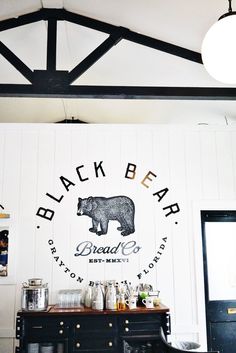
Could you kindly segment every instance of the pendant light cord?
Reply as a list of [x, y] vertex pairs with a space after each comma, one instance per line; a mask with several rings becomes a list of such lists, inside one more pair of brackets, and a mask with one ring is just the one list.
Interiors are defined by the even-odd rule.
[[228, 12], [232, 12], [232, 0], [228, 0], [229, 4]]

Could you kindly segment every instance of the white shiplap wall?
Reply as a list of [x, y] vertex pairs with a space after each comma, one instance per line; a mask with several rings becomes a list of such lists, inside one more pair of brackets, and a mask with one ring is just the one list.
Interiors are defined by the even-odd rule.
[[[141, 233], [137, 233], [138, 242], [141, 242], [142, 233], [145, 232], [145, 241], [151, 246], [145, 248], [143, 256], [150, 258], [154, 244], [156, 249], [159, 245], [153, 229], [168, 236], [168, 244], [159, 264], [144, 281], [150, 282], [160, 289], [163, 302], [170, 307], [172, 316], [172, 330], [175, 338], [198, 340], [205, 346], [204, 302], [201, 249], [201, 235], [199, 209], [210, 208], [236, 208], [236, 129], [229, 126], [223, 128], [201, 126], [194, 128], [175, 126], [147, 125], [48, 125], [0, 124], [0, 203], [11, 213], [10, 228], [10, 269], [9, 278], [0, 280], [0, 353], [13, 353], [15, 315], [20, 306], [20, 293], [21, 283], [31, 277], [41, 277], [49, 284], [51, 302], [55, 302], [57, 291], [62, 288], [73, 288], [77, 284], [64, 274], [52, 258], [47, 244], [48, 236], [43, 236], [42, 230], [37, 229], [36, 209], [45, 203], [45, 192], [58, 196], [65, 192], [59, 180], [61, 174], [75, 181], [75, 166], [85, 164], [84, 172], [91, 182], [76, 186], [83, 197], [96, 194], [98, 189], [100, 195], [128, 194], [136, 193], [145, 203], [147, 196], [139, 184], [143, 176], [150, 170], [157, 173], [157, 177], [153, 183], [153, 192], [165, 187], [170, 187], [170, 195], [165, 197], [171, 202], [178, 202], [182, 208], [178, 216], [178, 228], [169, 223], [158, 223], [153, 213], [154, 222], [146, 227], [140, 223]], [[47, 206], [52, 206], [56, 211], [60, 222], [48, 222], [43, 231], [53, 237], [58, 248], [63, 250], [63, 261], [72, 269], [79, 265], [71, 255], [74, 251], [72, 245], [77, 229], [71, 215], [74, 210], [71, 205], [75, 200], [72, 192], [64, 201], [63, 208], [47, 198]], [[114, 278], [114, 268], [107, 266], [99, 267], [99, 273], [81, 260], [80, 266], [86, 274], [86, 279], [105, 278]], [[110, 167], [117, 180], [123, 179], [122, 183], [114, 185], [114, 179], [94, 178], [93, 161], [102, 161]], [[124, 167], [129, 162], [137, 164], [137, 181], [124, 180]], [[115, 270], [118, 281], [132, 269], [124, 265], [117, 265]], [[80, 222], [83, 231], [87, 230], [88, 217], [82, 217]], [[141, 266], [139, 257], [132, 265]]]

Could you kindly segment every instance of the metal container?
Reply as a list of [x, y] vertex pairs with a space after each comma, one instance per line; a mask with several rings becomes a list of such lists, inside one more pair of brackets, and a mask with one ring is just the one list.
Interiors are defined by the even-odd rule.
[[33, 278], [28, 280], [28, 285], [31, 286], [42, 286], [42, 279], [40, 278]]
[[23, 311], [43, 311], [47, 310], [48, 304], [48, 289], [47, 284], [42, 284], [42, 279], [37, 278], [33, 278], [28, 280], [28, 284], [23, 282], [22, 286], [21, 299], [21, 307]]

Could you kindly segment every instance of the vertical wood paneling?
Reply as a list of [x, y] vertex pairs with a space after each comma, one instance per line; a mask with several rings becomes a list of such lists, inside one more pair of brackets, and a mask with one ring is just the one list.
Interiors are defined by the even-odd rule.
[[[137, 146], [136, 131], [132, 126], [128, 125], [126, 126], [122, 126], [121, 129], [121, 145], [120, 143], [121, 151], [121, 157], [123, 162], [124, 168], [129, 163], [134, 163], [134, 165], [138, 158], [137, 151]], [[137, 169], [137, 178], [140, 178], [139, 172]], [[131, 181], [128, 179], [124, 181]]]
[[3, 195], [4, 185], [3, 180], [4, 176], [5, 160], [5, 152], [4, 154], [5, 148], [5, 131], [0, 131], [0, 167], [1, 165], [0, 174], [0, 204], [4, 207], [5, 207], [4, 204]]
[[202, 194], [204, 199], [218, 199], [219, 195], [218, 180], [219, 176], [218, 175], [217, 163], [216, 150], [216, 145], [215, 132], [211, 130], [207, 131], [200, 131], [201, 151], [201, 157], [202, 177], [203, 185], [202, 190]]
[[[157, 201], [157, 196], [153, 196], [153, 202], [156, 208], [155, 225], [155, 231], [160, 239], [167, 236], [167, 243], [160, 261], [156, 267], [156, 285], [159, 290], [161, 290], [160, 295], [161, 298], [165, 298], [166, 302], [172, 309], [174, 315], [174, 286], [172, 272], [173, 265], [172, 262], [171, 237], [170, 238], [171, 231], [171, 227], [169, 223], [165, 218], [164, 213], [162, 208], [171, 203], [171, 201], [168, 192], [160, 202]], [[164, 126], [161, 126], [157, 129], [153, 128], [153, 139], [154, 169], [157, 173], [157, 177], [155, 181], [154, 192], [157, 192], [166, 188], [170, 189], [170, 194], [173, 192], [170, 184], [170, 173], [169, 162], [170, 154], [169, 133], [169, 129]], [[167, 281], [166, 274], [169, 273]]]
[[[121, 158], [121, 133], [113, 126], [103, 125], [104, 132], [104, 136], [105, 152], [104, 156], [106, 179], [106, 184], [107, 196], [110, 197], [121, 195], [123, 195], [121, 189], [121, 185], [124, 178], [125, 171], [122, 167]], [[123, 264], [119, 263], [113, 263], [109, 266], [105, 265], [104, 268], [104, 279], [114, 279], [120, 281], [127, 278], [122, 278], [124, 273], [124, 268], [128, 266], [128, 263]], [[126, 240], [120, 237], [120, 233], [116, 228], [120, 225], [115, 221], [109, 221], [109, 227], [108, 234], [104, 236], [104, 246], [108, 246], [113, 247], [118, 244], [119, 240], [120, 241]], [[115, 255], [111, 256], [107, 256], [108, 260], [110, 258], [112, 259], [116, 257]]]
[[11, 338], [0, 338], [0, 353], [7, 353], [5, 352], [13, 353], [14, 351], [13, 339]]
[[13, 304], [15, 299], [15, 286], [13, 285], [3, 285], [1, 286], [0, 295], [0, 318], [1, 316], [0, 325], [0, 330], [3, 329], [10, 329], [14, 328], [15, 320], [15, 308]]
[[[106, 139], [106, 135], [110, 131], [104, 131], [103, 125], [94, 125], [89, 134], [88, 133], [87, 146], [88, 155], [87, 168], [90, 176], [89, 185], [89, 192], [87, 196], [88, 197], [91, 195], [101, 197], [101, 196], [108, 197], [112, 196], [110, 188], [108, 186], [108, 182], [109, 178], [108, 173], [110, 173], [110, 166], [108, 166], [105, 158], [107, 153], [106, 145], [105, 143]], [[105, 235], [98, 236], [94, 233], [89, 232], [88, 228], [90, 228], [92, 223], [92, 219], [85, 217], [87, 218], [87, 231], [89, 239], [93, 243], [97, 246], [102, 247], [109, 246], [111, 240], [110, 235], [112, 226], [110, 221], [108, 225], [109, 229], [107, 234]], [[88, 278], [94, 280], [105, 280], [105, 271], [106, 263], [91, 264], [91, 262], [88, 267]], [[94, 163], [95, 161], [98, 165], [100, 161], [103, 161], [103, 165], [104, 169], [106, 168], [107, 177], [103, 177], [100, 172], [97, 178], [95, 174]], [[93, 255], [92, 259], [100, 258], [103, 256]], [[113, 275], [112, 278], [106, 278], [109, 279], [113, 279]], [[108, 272], [107, 275], [111, 275]]]
[[[190, 260], [189, 258], [188, 239], [186, 220], [188, 216], [186, 188], [186, 178], [185, 135], [183, 130], [178, 128], [172, 128], [169, 135], [170, 141], [170, 182], [171, 186], [174, 190], [172, 194], [175, 198], [174, 202], [178, 202], [181, 210], [179, 215], [169, 215], [172, 229], [172, 241], [173, 271], [172, 273], [174, 285], [175, 317], [175, 323], [179, 324], [182, 322], [190, 322], [192, 313], [191, 310], [191, 289], [190, 285], [191, 281], [191, 273], [188, 265]], [[178, 220], [178, 224], [174, 223]]]
[[192, 304], [191, 308], [192, 312], [192, 316], [191, 320], [193, 324], [197, 319], [197, 306], [196, 287], [196, 282], [190, 279], [195, 278], [194, 255], [194, 235], [196, 231], [193, 226], [193, 213], [192, 215], [193, 200], [197, 200], [202, 199], [202, 179], [201, 160], [200, 137], [198, 130], [194, 131], [188, 130], [185, 133], [185, 149], [186, 171], [186, 175], [187, 203], [187, 215], [186, 220], [187, 226], [186, 230], [188, 235], [187, 240], [189, 256], [189, 269], [190, 273], [189, 284], [191, 292], [191, 298]]
[[[116, 130], [114, 126], [104, 125], [105, 141], [105, 150], [106, 150], [104, 158], [106, 163], [106, 186], [108, 193], [108, 197], [123, 195], [121, 189], [121, 185], [124, 178], [125, 171], [122, 167], [121, 158], [121, 132]], [[110, 266], [104, 266], [104, 279], [114, 279], [120, 281], [126, 279], [126, 266], [130, 265], [127, 263], [122, 264], [118, 263], [114, 263]], [[113, 246], [117, 245], [118, 241], [119, 232], [116, 228], [119, 226], [118, 222], [111, 221], [109, 224], [109, 229], [108, 233], [104, 239], [105, 245], [109, 246]], [[117, 256], [109, 256], [111, 259]], [[124, 239], [120, 239], [123, 241]]]
[[[71, 141], [70, 130], [60, 126], [60, 128], [55, 130], [54, 165], [54, 184], [53, 193], [58, 199], [62, 195], [64, 196], [60, 204], [54, 201], [54, 207], [55, 213], [53, 221], [53, 238], [56, 249], [56, 256], [60, 256], [58, 261], [53, 261], [53, 271], [52, 298], [55, 303], [57, 299], [58, 290], [67, 288], [71, 288], [71, 282], [70, 273], [66, 274], [63, 269], [67, 266], [71, 272], [70, 263], [70, 217], [72, 210], [72, 206], [69, 201], [71, 188], [75, 187], [71, 185], [68, 192], [61, 182], [60, 177], [62, 176], [73, 182], [73, 177], [71, 167]], [[60, 266], [61, 261], [65, 264]]]
[[4, 158], [5, 160], [3, 171], [4, 171], [3, 184], [3, 189], [2, 198], [6, 201], [6, 206], [11, 212], [13, 217], [18, 215], [18, 204], [20, 175], [21, 161], [20, 159], [21, 155], [21, 137], [17, 129], [10, 129], [6, 131], [5, 136]]
[[196, 322], [197, 318], [196, 297], [196, 284], [193, 280], [195, 276], [194, 257], [194, 235], [193, 220], [193, 216], [191, 211], [193, 206], [193, 200], [198, 200], [203, 198], [202, 191], [202, 181], [201, 158], [200, 135], [198, 130], [194, 131], [188, 130], [185, 133], [185, 149], [186, 171], [186, 176], [187, 202], [187, 212], [186, 223], [187, 227], [186, 230], [188, 235], [187, 239], [189, 256], [189, 263], [190, 279], [189, 283], [191, 291], [191, 298], [192, 306], [191, 304], [192, 316], [192, 323]]
[[216, 144], [217, 162], [219, 193], [219, 199], [232, 199], [234, 196], [234, 187], [233, 164], [231, 149], [230, 133], [229, 131], [221, 132], [216, 131]]
[[81, 256], [77, 257], [73, 255], [76, 253], [76, 248], [81, 241], [89, 240], [88, 223], [90, 220], [86, 217], [81, 217], [77, 216], [77, 211], [78, 197], [82, 198], [87, 197], [90, 191], [89, 187], [90, 183], [90, 179], [84, 181], [80, 181], [78, 174], [77, 176], [76, 168], [84, 165], [84, 167], [79, 169], [81, 172], [82, 179], [91, 178], [87, 171], [89, 154], [87, 142], [88, 136], [87, 126], [83, 125], [80, 129], [71, 129], [71, 162], [73, 167], [72, 174], [76, 184], [75, 188], [75, 192], [71, 194], [71, 201], [73, 205], [73, 209], [71, 217], [71, 242], [70, 253], [72, 254], [70, 263], [72, 268], [75, 269], [76, 272], [83, 280], [81, 284], [84, 288], [88, 280], [88, 264], [87, 259]]
[[[136, 210], [136, 235], [138, 242], [142, 247], [142, 251], [140, 254], [140, 266], [139, 271], [143, 272], [144, 269], [149, 272], [141, 279], [146, 283], [150, 283], [156, 287], [156, 272], [154, 268], [149, 268], [149, 264], [155, 256], [158, 247], [160, 242], [160, 236], [156, 233], [155, 224], [155, 215], [156, 209], [153, 205], [153, 198], [152, 194], [155, 189], [156, 179], [150, 172], [156, 175], [157, 172], [154, 170], [153, 155], [153, 136], [151, 128], [144, 129], [136, 128], [137, 162], [137, 170], [139, 173], [139, 177], [136, 182], [137, 188], [137, 197], [136, 201], [137, 205]], [[152, 180], [146, 179], [144, 182], [145, 186], [141, 182], [148, 176]], [[148, 238], [147, 242], [142, 241], [147, 237]]]
[[230, 136], [231, 152], [232, 158], [233, 170], [232, 170], [234, 186], [234, 194], [232, 196], [235, 201], [236, 195], [236, 131], [231, 131]]
[[37, 129], [32, 130], [28, 129], [26, 131], [22, 131], [22, 140], [21, 167], [20, 184], [19, 207], [19, 224], [18, 235], [19, 239], [18, 260], [18, 265], [21, 271], [17, 271], [17, 281], [20, 283], [36, 275], [35, 271], [36, 267], [36, 258], [35, 254], [38, 249], [36, 249], [35, 232], [35, 207], [37, 199], [38, 162], [38, 133]]
[[[139, 195], [142, 193], [140, 181], [141, 180], [142, 172], [140, 168], [140, 160], [138, 154], [138, 143], [140, 143], [137, 138], [137, 132], [132, 126], [128, 125], [121, 128], [121, 140], [120, 144], [121, 162], [121, 167], [123, 170], [123, 174], [124, 178], [121, 184], [121, 195], [125, 195], [129, 197], [134, 201], [135, 205]], [[132, 256], [132, 259], [129, 260], [132, 261], [132, 266], [128, 265], [131, 270], [128, 274], [126, 266], [122, 266], [122, 278], [130, 280], [134, 282], [136, 278], [136, 274], [141, 268], [141, 264], [139, 256]], [[134, 179], [125, 178], [126, 170], [129, 163], [137, 165], [136, 175]], [[141, 235], [142, 234], [138, 235], [136, 229], [135, 233], [129, 236], [129, 240], [135, 240], [139, 245]], [[137, 230], [136, 222], [140, 215], [137, 212], [137, 206], [135, 212], [135, 226]]]
[[202, 178], [201, 157], [200, 140], [199, 131], [190, 131], [185, 132], [185, 148], [186, 170], [186, 184], [188, 196], [189, 199], [192, 200], [202, 199]]
[[105, 157], [107, 173], [107, 180], [109, 183], [111, 189], [113, 183], [115, 179], [116, 183], [116, 192], [121, 193], [121, 185], [125, 175], [125, 169], [126, 165], [123, 162], [121, 153], [122, 143], [121, 138], [122, 134], [121, 129], [117, 129], [117, 127], [112, 125], [103, 125], [105, 137]]
[[9, 266], [8, 270], [9, 274], [13, 281], [15, 280], [15, 276], [17, 253], [17, 247], [19, 240], [18, 230], [19, 214], [19, 197], [21, 161], [21, 137], [17, 129], [8, 129], [5, 134], [4, 153], [4, 159], [5, 161], [3, 169], [3, 177], [2, 184], [3, 182], [2, 200], [4, 200], [3, 204], [7, 211], [10, 213], [11, 217], [8, 221], [1, 220], [1, 224], [9, 224]]
[[[138, 282], [136, 275], [151, 259], [153, 251], [157, 249], [162, 236], [168, 235], [166, 248], [159, 263], [147, 276], [143, 276], [140, 282], [150, 282], [160, 290], [163, 302], [171, 307], [173, 328], [179, 339], [183, 333], [188, 337], [195, 337], [203, 331], [198, 327], [197, 298], [202, 294], [194, 290], [203, 287], [196, 285], [196, 274], [193, 261], [196, 255], [194, 243], [195, 239], [192, 211], [192, 203], [202, 200], [234, 200], [236, 195], [235, 185], [236, 167], [236, 130], [232, 128], [185, 128], [160, 126], [110, 125], [61, 126], [57, 125], [39, 126], [5, 125], [0, 128], [0, 199], [13, 215], [11, 229], [17, 245], [17, 287], [16, 310], [20, 304], [20, 288], [22, 282], [33, 276], [41, 277], [50, 284], [51, 301], [56, 302], [58, 289], [82, 287], [91, 279], [126, 279]], [[142, 255], [133, 257], [128, 264], [101, 265], [88, 263], [88, 259], [76, 258], [73, 254], [78, 243], [86, 239], [102, 246], [116, 245], [122, 238], [116, 229], [118, 225], [115, 221], [110, 221], [108, 234], [99, 237], [88, 230], [91, 225], [91, 219], [85, 216], [80, 217], [76, 216], [78, 197], [84, 198], [90, 196], [107, 196], [126, 195], [134, 199], [136, 206], [136, 232], [125, 239], [134, 240], [143, 245]], [[11, 315], [2, 321], [2, 328], [14, 328], [14, 318], [15, 286], [0, 286], [0, 316]], [[54, 240], [58, 255], [71, 272], [83, 275], [84, 280], [81, 284], [72, 279], [54, 259], [47, 242], [50, 237]], [[39, 206], [52, 208], [55, 212], [53, 222], [44, 221], [34, 216]], [[178, 201], [181, 211], [175, 216], [165, 217], [162, 207]], [[142, 186], [141, 181], [149, 170], [157, 174], [149, 188]], [[125, 178], [127, 163], [137, 164], [136, 175], [134, 179]], [[152, 193], [168, 186], [169, 192], [159, 204]], [[103, 166], [106, 176], [95, 177], [94, 162], [103, 161]], [[59, 179], [62, 175], [76, 184], [67, 191]], [[85, 165], [81, 172], [90, 179], [81, 183], [75, 168], [81, 165]], [[47, 192], [57, 197], [65, 195], [60, 203], [54, 201], [44, 194]], [[0, 340], [0, 345], [11, 345], [12, 341]], [[148, 224], [143, 223], [144, 219], [148, 219]]]
[[[53, 201], [46, 196], [46, 192], [51, 193], [54, 188], [54, 164], [55, 132], [51, 129], [42, 129], [39, 131], [38, 150], [38, 168], [37, 191], [37, 197], [35, 210], [35, 214], [39, 207], [54, 209]], [[52, 274], [52, 264], [53, 260], [48, 243], [48, 240], [53, 237], [53, 225], [51, 221], [42, 220], [42, 218], [35, 216], [35, 245], [36, 249], [40, 249], [40, 252], [35, 252], [35, 273], [39, 278], [43, 278], [44, 282], [49, 283], [50, 293], [51, 294], [52, 283], [53, 279]], [[51, 303], [51, 296], [50, 301]]]

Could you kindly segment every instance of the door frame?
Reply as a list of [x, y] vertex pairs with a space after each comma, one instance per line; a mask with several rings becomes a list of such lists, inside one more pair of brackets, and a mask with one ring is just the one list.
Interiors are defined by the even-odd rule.
[[[210, 301], [209, 297], [208, 264], [207, 258], [206, 235], [206, 228], [205, 226], [206, 222], [236, 222], [236, 210], [226, 210], [207, 210], [201, 211], [202, 238], [203, 265], [204, 267], [204, 276], [205, 298], [205, 304], [206, 318], [207, 340], [207, 344], [209, 351], [212, 347], [211, 334], [210, 330], [209, 309], [208, 310]], [[219, 302], [213, 300], [211, 302]]]
[[195, 201], [192, 201], [191, 207], [192, 209], [192, 230], [191, 234], [192, 238], [194, 259], [195, 272], [196, 298], [197, 332], [199, 337], [199, 341], [201, 345], [201, 350], [207, 350], [207, 336], [206, 319], [205, 296], [204, 271], [203, 263], [202, 240], [201, 215], [201, 211], [212, 210], [210, 211], [236, 210], [236, 200], [199, 200]]

